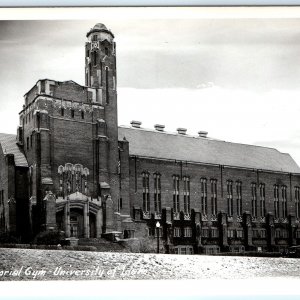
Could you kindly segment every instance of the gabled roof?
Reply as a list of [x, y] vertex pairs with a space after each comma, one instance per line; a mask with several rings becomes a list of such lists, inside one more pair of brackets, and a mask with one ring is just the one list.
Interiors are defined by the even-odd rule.
[[0, 133], [0, 147], [1, 147], [4, 154], [12, 154], [14, 155], [15, 165], [17, 166], [24, 167], [28, 167], [28, 164], [25, 156], [21, 149], [17, 144], [16, 137], [16, 136], [17, 135]]
[[134, 128], [121, 126], [118, 133], [120, 142], [125, 138], [129, 143], [129, 154], [138, 156], [194, 162], [213, 164], [236, 167], [259, 169], [273, 171], [293, 173], [300, 173], [300, 168], [295, 162], [289, 154], [282, 153], [273, 148], [227, 142], [203, 137], [199, 137], [148, 130], [140, 128]]

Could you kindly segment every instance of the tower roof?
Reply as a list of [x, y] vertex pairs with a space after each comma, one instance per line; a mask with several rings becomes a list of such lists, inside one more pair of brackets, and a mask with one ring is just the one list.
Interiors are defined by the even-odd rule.
[[98, 24], [94, 25], [94, 27], [90, 29], [90, 31], [88, 32], [86, 36], [88, 37], [91, 33], [98, 32], [105, 32], [111, 34], [114, 38], [114, 36], [111, 32], [111, 31], [107, 29], [105, 25], [101, 23], [96, 23]]

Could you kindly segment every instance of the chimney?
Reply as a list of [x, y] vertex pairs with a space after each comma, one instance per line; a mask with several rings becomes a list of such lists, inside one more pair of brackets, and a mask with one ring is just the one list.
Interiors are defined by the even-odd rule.
[[130, 123], [132, 127], [136, 128], [140, 128], [141, 124], [143, 123], [139, 121], [132, 120]]
[[177, 128], [177, 130], [178, 134], [185, 135], [187, 131], [187, 129], [185, 128]]
[[199, 137], [207, 138], [207, 136], [208, 132], [204, 131], [199, 131], [198, 133]]
[[154, 125], [155, 130], [160, 131], [164, 131], [165, 125], [157, 124]]

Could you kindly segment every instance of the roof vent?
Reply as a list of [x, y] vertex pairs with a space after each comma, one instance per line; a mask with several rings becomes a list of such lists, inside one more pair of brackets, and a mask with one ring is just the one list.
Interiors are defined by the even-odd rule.
[[185, 135], [187, 131], [187, 129], [185, 128], [177, 128], [178, 135], [179, 134]]
[[201, 137], [206, 138], [208, 133], [209, 132], [203, 131], [199, 131], [198, 133], [199, 137]]
[[160, 131], [164, 131], [165, 125], [157, 124], [154, 125], [155, 130]]
[[132, 127], [136, 128], [140, 128], [141, 124], [143, 123], [139, 121], [132, 120], [130, 123]]

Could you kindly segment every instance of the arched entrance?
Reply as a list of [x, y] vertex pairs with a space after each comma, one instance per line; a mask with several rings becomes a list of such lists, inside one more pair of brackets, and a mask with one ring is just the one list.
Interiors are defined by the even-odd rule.
[[66, 237], [87, 238], [93, 238], [100, 237], [102, 232], [103, 219], [102, 214], [102, 207], [97, 199], [93, 200], [88, 199], [86, 196], [79, 193], [70, 195], [67, 199], [60, 198], [56, 203], [56, 217], [57, 225], [59, 229], [65, 231]]

